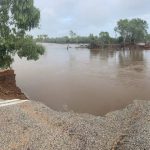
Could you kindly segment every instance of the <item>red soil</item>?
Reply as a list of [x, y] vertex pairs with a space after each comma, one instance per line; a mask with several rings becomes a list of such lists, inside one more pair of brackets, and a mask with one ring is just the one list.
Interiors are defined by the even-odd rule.
[[15, 75], [16, 76], [14, 73], [14, 70], [3, 70], [5, 71], [0, 71], [0, 99], [5, 99], [3, 100], [10, 99], [27, 99], [27, 98], [16, 85]]

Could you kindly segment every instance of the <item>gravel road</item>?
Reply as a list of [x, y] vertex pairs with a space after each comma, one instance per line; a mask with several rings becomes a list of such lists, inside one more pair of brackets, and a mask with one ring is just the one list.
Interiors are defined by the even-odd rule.
[[134, 101], [134, 103], [128, 106], [124, 109], [109, 113], [103, 117], [86, 114], [79, 114], [71, 112], [57, 112], [52, 110], [46, 106], [38, 102], [30, 101], [26, 101], [26, 102], [8, 106], [0, 107], [0, 150], [149, 150], [150, 148], [150, 102], [146, 101]]

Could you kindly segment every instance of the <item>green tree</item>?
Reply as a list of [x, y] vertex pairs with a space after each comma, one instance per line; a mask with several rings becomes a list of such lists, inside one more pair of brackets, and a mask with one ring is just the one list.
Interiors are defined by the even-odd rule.
[[118, 32], [123, 39], [124, 46], [126, 42], [126, 41], [129, 36], [130, 32], [129, 27], [129, 20], [127, 19], [122, 19], [118, 21], [117, 24], [117, 28], [116, 26], [114, 30], [116, 31], [114, 32]]
[[[21, 57], [27, 57], [27, 59], [31, 59], [38, 60], [40, 54], [41, 56], [44, 52], [44, 48], [40, 45], [36, 44], [33, 39], [32, 36], [28, 36], [26, 33], [30, 31], [30, 30], [39, 26], [40, 12], [34, 5], [34, 1], [32, 0], [0, 0], [0, 58], [5, 58], [5, 56], [11, 60], [10, 63], [13, 59], [11, 55], [16, 53]], [[7, 64], [11, 65], [8, 63], [7, 63]]]
[[150, 42], [150, 34], [147, 34], [146, 39], [147, 42]]
[[135, 44], [137, 42], [145, 41], [147, 36], [148, 25], [146, 21], [138, 18], [136, 19], [130, 19], [132, 20], [124, 19], [122, 21], [122, 19], [117, 22], [117, 26], [115, 27], [115, 31], [119, 33], [119, 34], [123, 39], [124, 46], [126, 42], [132, 43]]
[[100, 32], [99, 37], [101, 46], [104, 47], [104, 45], [109, 44], [110, 44], [110, 37], [108, 32]]
[[97, 48], [98, 46], [98, 37], [93, 35], [94, 34], [90, 34], [88, 38], [89, 38], [90, 49], [91, 48]]
[[135, 43], [138, 42], [142, 42], [140, 41], [145, 42], [147, 34], [148, 34], [147, 29], [148, 31], [148, 24], [147, 22], [143, 20], [138, 18], [139, 19], [132, 19], [129, 23], [130, 34], [131, 42]]

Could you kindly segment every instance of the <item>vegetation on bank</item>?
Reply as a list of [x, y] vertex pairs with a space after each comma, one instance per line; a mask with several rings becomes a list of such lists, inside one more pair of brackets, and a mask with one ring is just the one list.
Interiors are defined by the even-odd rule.
[[29, 60], [32, 59], [37, 60], [39, 56], [43, 54], [44, 53], [44, 49], [45, 48], [40, 45], [36, 44], [32, 36], [27, 35], [27, 34], [31, 29], [36, 28], [39, 26], [40, 15], [40, 11], [34, 5], [34, 0], [0, 0], [0, 68], [5, 68], [10, 67], [10, 66], [13, 61], [13, 56], [17, 53], [20, 58], [25, 57]]
[[104, 46], [115, 44], [124, 45], [124, 46], [128, 44], [133, 45], [140, 42], [144, 42], [145, 43], [150, 41], [150, 34], [148, 34], [148, 25], [147, 21], [146, 21], [139, 18], [135, 19], [130, 19], [132, 20], [126, 19], [122, 19], [118, 21], [116, 27], [114, 28], [115, 34], [116, 32], [116, 37], [111, 37], [109, 33], [107, 32], [101, 32], [100, 31], [99, 36], [94, 36], [96, 35], [91, 34], [88, 36], [80, 36], [75, 33], [76, 32], [71, 31], [69, 32], [69, 36], [60, 37], [52, 38], [48, 37], [48, 35], [38, 35], [36, 39], [37, 42], [55, 43], [59, 43], [63, 44], [68, 43], [89, 43], [91, 48], [100, 47], [106, 47]]

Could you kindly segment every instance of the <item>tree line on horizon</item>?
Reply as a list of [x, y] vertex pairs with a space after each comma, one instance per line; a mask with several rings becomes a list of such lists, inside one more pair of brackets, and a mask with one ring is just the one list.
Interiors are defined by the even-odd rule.
[[48, 35], [38, 35], [36, 39], [36, 42], [55, 43], [65, 44], [68, 43], [75, 43], [80, 44], [80, 43], [84, 44], [85, 43], [90, 44], [90, 47], [94, 48], [95, 47], [103, 47], [108, 45], [117, 44], [124, 45], [124, 46], [128, 44], [133, 45], [139, 42], [143, 42], [145, 43], [150, 41], [150, 35], [148, 32], [148, 25], [147, 21], [143, 20], [139, 18], [128, 20], [130, 19], [120, 19], [117, 23], [116, 27], [114, 29], [116, 36], [117, 37], [113, 37], [106, 31], [104, 31], [100, 32], [98, 36], [91, 34], [88, 36], [82, 36], [78, 35], [74, 32], [72, 30], [69, 32], [69, 36], [57, 37], [48, 37]]

